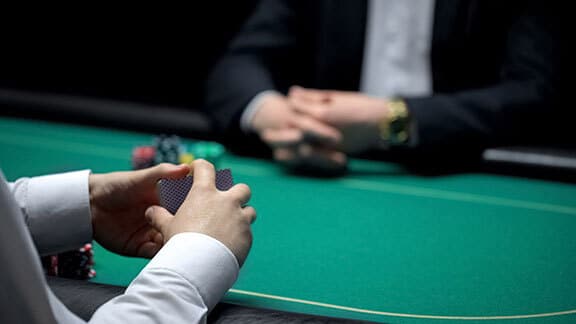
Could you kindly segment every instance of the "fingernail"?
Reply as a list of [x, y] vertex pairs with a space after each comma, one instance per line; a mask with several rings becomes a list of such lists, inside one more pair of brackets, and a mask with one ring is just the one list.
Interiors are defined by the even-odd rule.
[[154, 206], [151, 206], [147, 208], [145, 212], [145, 216], [149, 218], [153, 212], [154, 210]]

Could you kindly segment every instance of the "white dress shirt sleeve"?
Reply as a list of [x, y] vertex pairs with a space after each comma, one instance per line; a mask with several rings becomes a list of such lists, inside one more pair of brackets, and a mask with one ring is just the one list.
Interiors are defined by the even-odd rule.
[[77, 248], [92, 240], [92, 230], [89, 200], [88, 176], [90, 171], [85, 170], [52, 175], [29, 178], [22, 178], [9, 185], [15, 199], [19, 206], [37, 249], [41, 255], [56, 253]]
[[172, 237], [129, 286], [124, 295], [118, 296], [99, 308], [89, 323], [205, 323], [209, 312], [232, 285], [238, 276], [239, 266], [233, 253], [220, 242], [206, 235], [198, 233], [182, 233]]

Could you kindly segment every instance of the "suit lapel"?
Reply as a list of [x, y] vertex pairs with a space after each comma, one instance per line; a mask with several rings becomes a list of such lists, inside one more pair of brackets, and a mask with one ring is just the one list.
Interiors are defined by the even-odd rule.
[[453, 61], [459, 59], [456, 55], [462, 45], [466, 31], [466, 23], [471, 1], [467, 0], [435, 0], [433, 28], [431, 46], [431, 66], [434, 91], [440, 91], [445, 87], [447, 82], [446, 77], [451, 73], [440, 73], [440, 71], [451, 71], [456, 66]]
[[320, 17], [317, 37], [319, 46], [316, 56], [316, 86], [328, 89], [358, 90], [362, 66], [366, 25], [367, 9], [367, 0], [324, 0], [320, 7]]

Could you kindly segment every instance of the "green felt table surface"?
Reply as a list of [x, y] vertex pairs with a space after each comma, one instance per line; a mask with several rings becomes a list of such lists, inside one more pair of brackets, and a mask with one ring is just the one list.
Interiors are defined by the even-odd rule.
[[[254, 192], [251, 204], [258, 210], [258, 219], [253, 226], [254, 246], [237, 282], [223, 300], [230, 303], [337, 317], [395, 323], [495, 323], [499, 322], [544, 323], [576, 323], [576, 185], [487, 174], [460, 174], [432, 177], [416, 176], [393, 164], [352, 159], [349, 173], [346, 177], [327, 179], [291, 175], [275, 163], [226, 154], [220, 163], [220, 168], [231, 168], [235, 181], [249, 184]], [[149, 143], [155, 134], [149, 134], [4, 118], [0, 118], [0, 165], [8, 179], [89, 168], [95, 173], [130, 169], [130, 152], [135, 146]], [[95, 282], [127, 286], [148, 260], [116, 256], [96, 244], [95, 251]]]

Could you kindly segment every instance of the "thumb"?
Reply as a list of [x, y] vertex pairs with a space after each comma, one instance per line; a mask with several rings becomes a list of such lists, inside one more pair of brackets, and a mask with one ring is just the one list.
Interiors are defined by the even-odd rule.
[[150, 206], [145, 212], [145, 216], [149, 224], [157, 230], [164, 236], [164, 240], [167, 241], [169, 237], [168, 232], [168, 226], [171, 222], [173, 220], [174, 216], [164, 208], [159, 206]]

